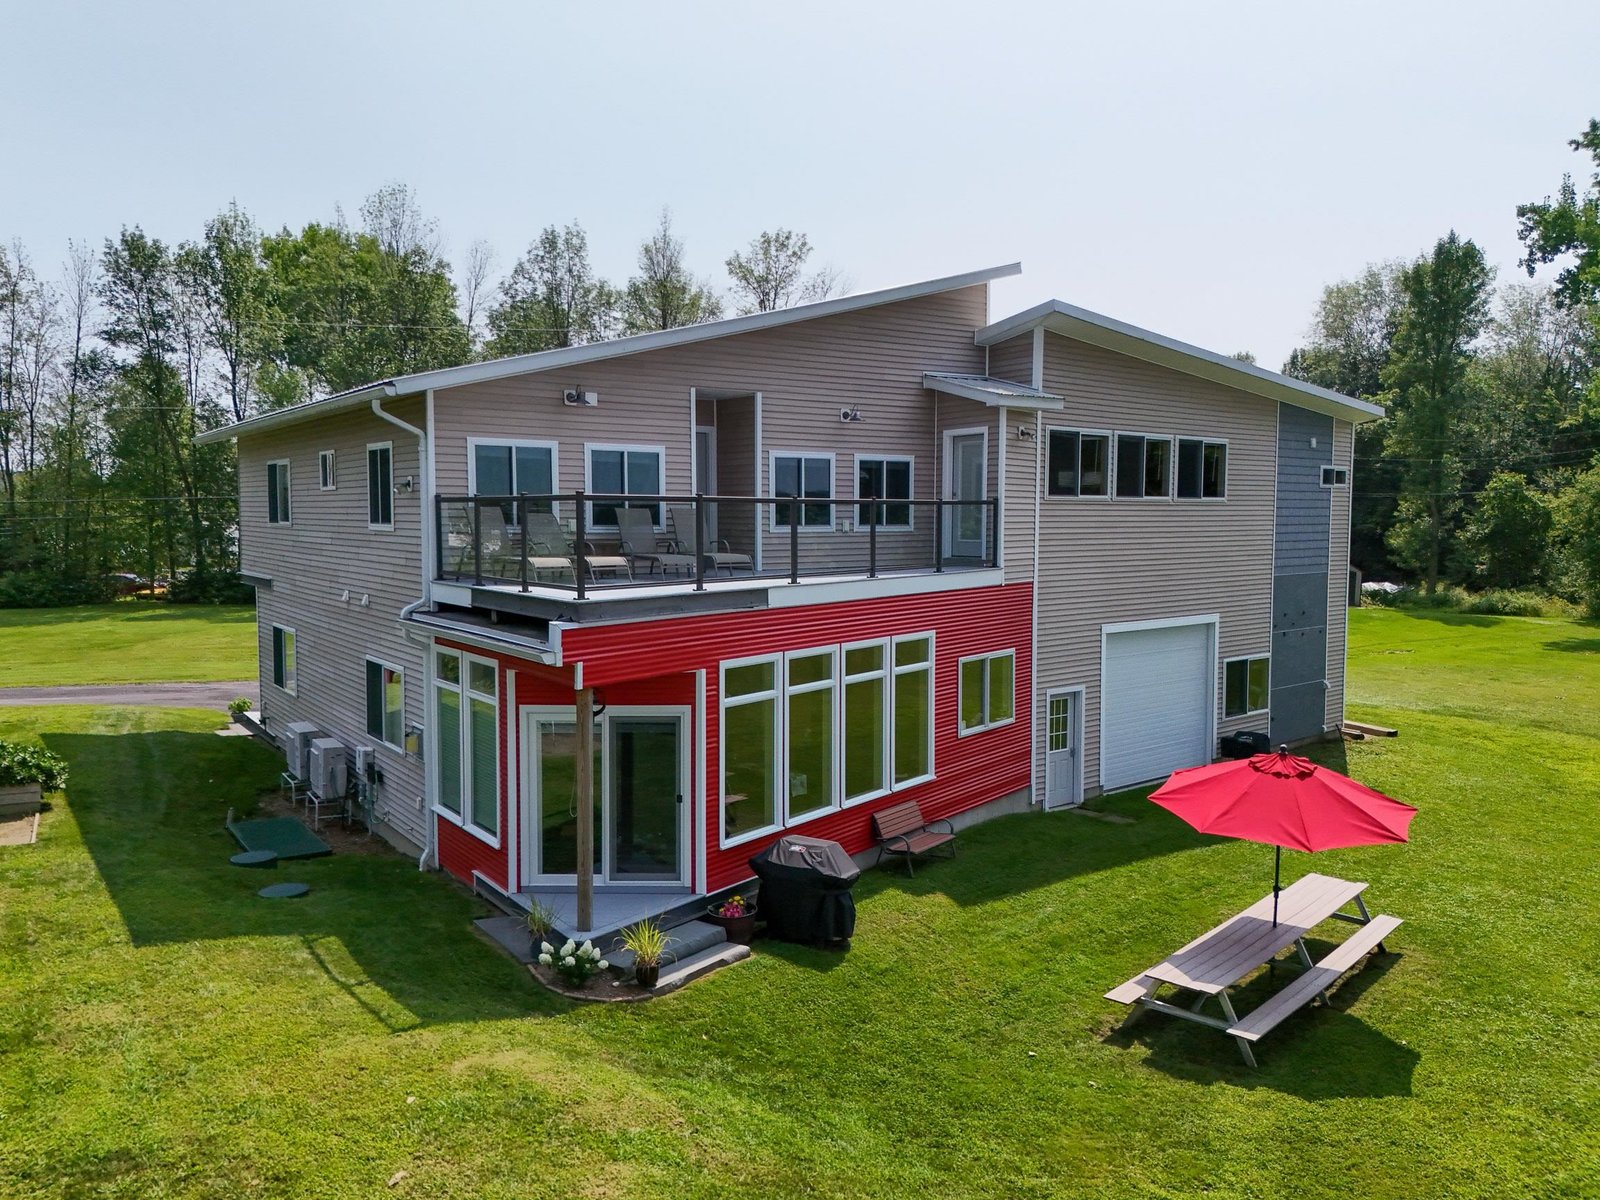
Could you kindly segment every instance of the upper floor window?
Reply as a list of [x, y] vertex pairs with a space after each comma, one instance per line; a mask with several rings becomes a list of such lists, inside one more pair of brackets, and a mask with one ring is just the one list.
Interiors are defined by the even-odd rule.
[[[587, 489], [596, 495], [618, 496], [659, 496], [663, 491], [664, 467], [664, 449], [660, 447], [591, 445], [587, 449]], [[616, 501], [600, 501], [591, 506], [590, 525], [613, 527], [617, 525], [616, 510], [619, 506]], [[629, 502], [627, 507], [645, 510], [651, 514], [652, 522], [658, 529], [662, 524], [661, 504], [656, 501], [647, 503]]]
[[858, 525], [869, 526], [875, 517], [879, 529], [909, 529], [912, 524], [912, 509], [910, 503], [893, 503], [893, 501], [909, 501], [912, 494], [912, 460], [908, 458], [856, 457], [858, 499], [878, 499], [889, 503], [859, 504]]
[[269, 522], [275, 524], [291, 524], [290, 495], [290, 464], [287, 459], [267, 463], [268, 516]]
[[1227, 448], [1226, 442], [1202, 439], [1179, 438], [1178, 444], [1177, 497], [1181, 499], [1222, 499], [1226, 497]]
[[832, 491], [833, 485], [833, 455], [801, 454], [775, 451], [771, 456], [772, 496], [780, 498], [798, 498], [807, 502], [800, 504], [773, 504], [771, 528], [775, 530], [789, 530], [797, 508], [799, 528], [831, 529], [833, 525]]
[[1047, 459], [1047, 494], [1057, 496], [1106, 497], [1109, 493], [1110, 436], [1106, 434], [1055, 429], [1049, 432]]
[[532, 495], [549, 495], [554, 493], [556, 476], [556, 448], [553, 442], [493, 442], [470, 439], [470, 489], [473, 494], [489, 496]]
[[370, 444], [367, 448], [367, 463], [369, 515], [369, 527], [387, 529], [393, 527], [393, 496], [392, 443]]
[[1348, 484], [1348, 469], [1332, 466], [1322, 466], [1321, 471], [1321, 485], [1325, 487], [1343, 486]]
[[290, 695], [295, 695], [297, 690], [296, 647], [296, 633], [292, 628], [272, 626], [272, 661], [273, 683]]
[[334, 449], [319, 451], [319, 490], [327, 491], [336, 489], [336, 459]]
[[1170, 495], [1172, 442], [1170, 437], [1136, 434], [1118, 434], [1115, 493], [1118, 498], [1165, 498]]

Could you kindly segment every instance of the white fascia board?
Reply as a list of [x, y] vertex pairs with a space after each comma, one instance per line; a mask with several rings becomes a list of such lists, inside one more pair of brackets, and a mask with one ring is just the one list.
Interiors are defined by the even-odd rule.
[[1234, 388], [1359, 424], [1378, 419], [1387, 414], [1381, 406], [1332, 391], [1054, 299], [986, 327], [975, 336], [978, 346], [989, 346], [1035, 327]]
[[980, 270], [772, 311], [598, 342], [402, 376], [211, 431], [195, 439], [201, 445], [267, 429], [316, 415], [339, 411], [375, 394], [391, 396], [449, 388], [519, 375], [573, 367], [639, 353], [708, 341], [742, 333], [779, 327], [987, 283], [1021, 273], [1020, 263], [1014, 262]]

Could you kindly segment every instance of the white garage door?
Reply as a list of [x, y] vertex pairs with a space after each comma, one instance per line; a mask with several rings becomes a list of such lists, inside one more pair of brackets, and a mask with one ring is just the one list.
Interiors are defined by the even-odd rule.
[[1210, 762], [1211, 709], [1214, 704], [1214, 626], [1208, 622], [1107, 633], [1102, 688], [1101, 741], [1102, 788], [1109, 791], [1164, 777], [1174, 770]]

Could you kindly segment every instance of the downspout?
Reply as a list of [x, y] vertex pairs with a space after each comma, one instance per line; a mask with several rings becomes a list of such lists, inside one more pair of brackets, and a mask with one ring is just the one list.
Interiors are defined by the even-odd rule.
[[[370, 402], [373, 415], [417, 438], [418, 446], [418, 490], [421, 494], [419, 521], [421, 536], [420, 571], [422, 596], [402, 608], [397, 616], [404, 638], [416, 644], [407, 622], [411, 616], [430, 602], [433, 502], [430, 485], [428, 432], [401, 419], [383, 409], [382, 402], [385, 396], [393, 396], [393, 388], [385, 388], [385, 395], [374, 396]], [[430, 857], [437, 868], [435, 827], [426, 793], [426, 774], [425, 770], [425, 793], [422, 798], [424, 811], [424, 845], [417, 864], [419, 870], [427, 870]], [[427, 410], [431, 412], [433, 395], [431, 388], [425, 392]]]

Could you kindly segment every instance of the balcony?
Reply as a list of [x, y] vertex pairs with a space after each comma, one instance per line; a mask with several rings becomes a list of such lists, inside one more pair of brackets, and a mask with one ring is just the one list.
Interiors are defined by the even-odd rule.
[[991, 570], [998, 566], [999, 500], [870, 499], [571, 493], [436, 497], [436, 580], [485, 592], [570, 601], [615, 600], [753, 591], [789, 585], [885, 579]]

